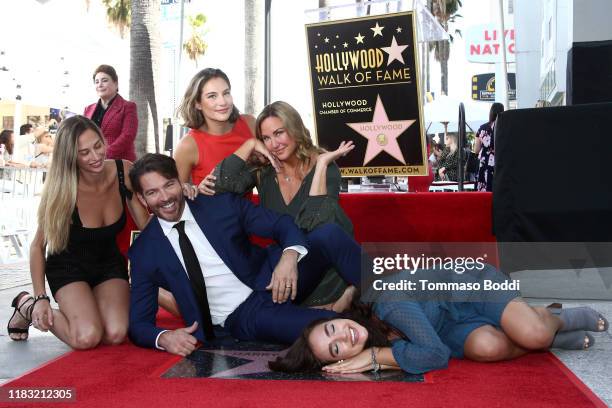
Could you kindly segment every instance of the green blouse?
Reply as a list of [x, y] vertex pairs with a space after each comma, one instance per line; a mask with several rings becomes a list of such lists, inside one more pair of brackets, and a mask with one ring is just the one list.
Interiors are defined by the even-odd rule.
[[[309, 194], [314, 174], [314, 167], [305, 177], [298, 191], [290, 202], [286, 204], [281, 193], [274, 168], [269, 165], [260, 169], [253, 168], [236, 155], [232, 154], [216, 166], [214, 173], [216, 177], [215, 186], [215, 192], [231, 192], [242, 194], [257, 186], [261, 206], [283, 214], [287, 214], [294, 218], [297, 225], [308, 233], [318, 226], [325, 223], [336, 223], [352, 237], [353, 233], [352, 223], [338, 203], [341, 177], [338, 166], [332, 162], [328, 167], [326, 177], [327, 195], [311, 196]], [[333, 268], [325, 273], [325, 277], [313, 292], [303, 303], [308, 306], [332, 303], [340, 297], [347, 285]]]

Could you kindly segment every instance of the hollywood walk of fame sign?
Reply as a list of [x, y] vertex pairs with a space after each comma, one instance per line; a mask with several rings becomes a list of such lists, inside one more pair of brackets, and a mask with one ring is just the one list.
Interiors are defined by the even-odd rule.
[[352, 140], [356, 148], [345, 157], [338, 159], [342, 175], [348, 177], [375, 175], [424, 175], [428, 172], [423, 127], [416, 48], [415, 20], [412, 12], [399, 13], [312, 24], [306, 26], [317, 143], [326, 150], [335, 150], [342, 141]]

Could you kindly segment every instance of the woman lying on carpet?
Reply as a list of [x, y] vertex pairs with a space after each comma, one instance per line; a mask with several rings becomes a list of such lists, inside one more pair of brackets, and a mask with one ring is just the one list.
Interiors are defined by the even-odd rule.
[[466, 358], [474, 361], [489, 362], [513, 359], [532, 351], [556, 348], [586, 350], [594, 345], [594, 339], [587, 331], [599, 332], [608, 330], [608, 321], [593, 309], [586, 307], [553, 310], [541, 307], [531, 307], [518, 296], [518, 292], [510, 291], [502, 296], [506, 299], [494, 302], [390, 301], [383, 296], [375, 303], [367, 305], [359, 302], [354, 302], [349, 312], [342, 318], [315, 321], [306, 328], [301, 336], [290, 348], [285, 356], [269, 363], [271, 370], [287, 372], [298, 372], [322, 370], [328, 373], [353, 373], [391, 369], [401, 369], [408, 373], [417, 374], [447, 367], [449, 357]]
[[[129, 209], [137, 225], [141, 228], [147, 223], [148, 214], [131, 192], [129, 179], [125, 175], [133, 164], [125, 160], [106, 160], [106, 142], [95, 123], [83, 116], [75, 116], [62, 121], [57, 133], [56, 147], [38, 210], [38, 229], [31, 246], [30, 263], [34, 296], [22, 291], [11, 303], [15, 310], [8, 324], [8, 333], [13, 340], [27, 340], [29, 323], [43, 332], [50, 330], [60, 339], [74, 349], [85, 349], [97, 346], [101, 341], [108, 344], [121, 344], [126, 337], [128, 325], [129, 291], [127, 267], [125, 259], [117, 247], [116, 238], [126, 224], [126, 209]], [[45, 288], [45, 275], [59, 309], [52, 309]]]
[[[353, 225], [338, 203], [341, 179], [340, 172], [335, 160], [349, 153], [354, 147], [353, 142], [342, 143], [336, 151], [326, 152], [313, 144], [308, 130], [305, 126], [298, 112], [286, 102], [277, 101], [263, 108], [256, 121], [255, 128], [256, 138], [247, 139], [237, 151], [217, 165], [212, 175], [203, 180], [199, 187], [200, 192], [204, 194], [226, 191], [242, 194], [257, 187], [261, 205], [282, 214], [288, 214], [296, 220], [296, 224], [308, 232], [325, 223], [336, 223], [349, 235], [353, 236]], [[331, 308], [337, 311], [343, 310], [341, 303], [348, 304], [342, 301], [347, 285], [335, 270], [330, 269], [315, 290], [303, 303], [304, 305]]]

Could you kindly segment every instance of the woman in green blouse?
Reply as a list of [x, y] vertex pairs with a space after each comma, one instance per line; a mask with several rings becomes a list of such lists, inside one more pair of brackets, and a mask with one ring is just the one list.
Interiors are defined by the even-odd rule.
[[[310, 231], [323, 223], [336, 223], [349, 234], [353, 234], [352, 223], [338, 204], [341, 178], [339, 169], [334, 161], [352, 150], [354, 146], [352, 142], [342, 142], [336, 151], [327, 152], [313, 145], [310, 135], [299, 114], [292, 106], [285, 102], [277, 101], [265, 107], [257, 119], [255, 127], [256, 138], [245, 141], [242, 146], [218, 165], [213, 171], [212, 175], [204, 179], [199, 186], [199, 191], [204, 194], [229, 191], [240, 194], [257, 187], [261, 205], [277, 212], [290, 215], [303, 230]], [[331, 304], [333, 309], [342, 308], [338, 300], [347, 288], [347, 284], [343, 281], [335, 270], [329, 270], [319, 285], [303, 304], [311, 306], [319, 306]], [[348, 290], [346, 297], [351, 298]]]

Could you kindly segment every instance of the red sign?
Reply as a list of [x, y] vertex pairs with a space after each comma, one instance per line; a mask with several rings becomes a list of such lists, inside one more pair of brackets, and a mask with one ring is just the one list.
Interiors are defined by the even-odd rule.
[[[490, 63], [501, 62], [502, 44], [501, 40], [502, 36], [498, 29], [491, 25], [480, 25], [469, 28], [466, 37], [466, 48], [467, 60], [471, 62], [484, 63]], [[515, 62], [515, 30], [512, 28], [504, 31], [506, 47], [506, 56], [507, 62]]]

